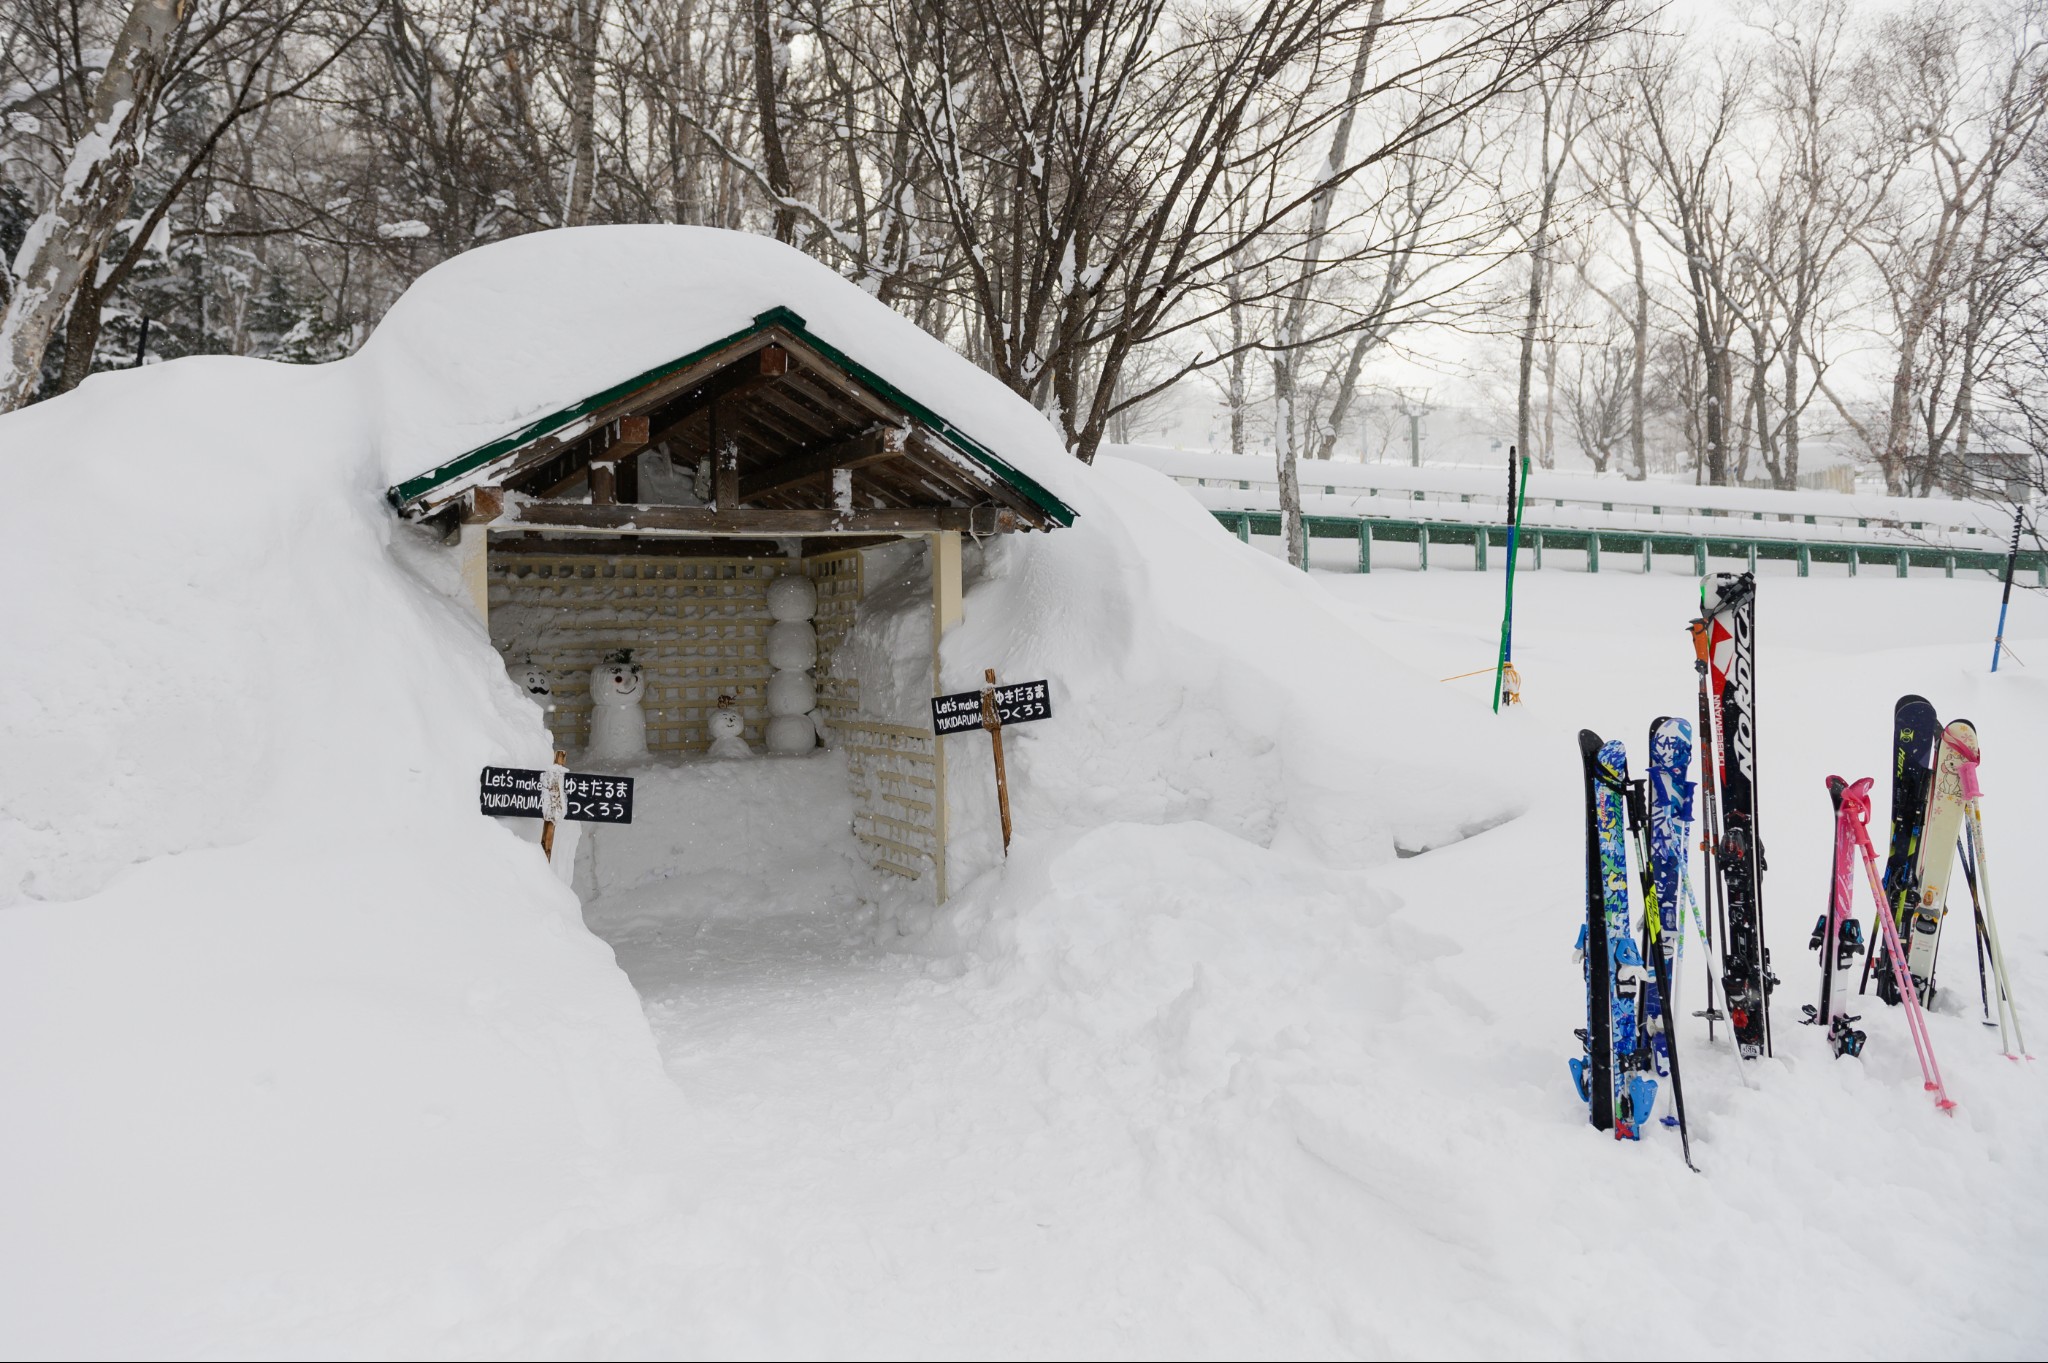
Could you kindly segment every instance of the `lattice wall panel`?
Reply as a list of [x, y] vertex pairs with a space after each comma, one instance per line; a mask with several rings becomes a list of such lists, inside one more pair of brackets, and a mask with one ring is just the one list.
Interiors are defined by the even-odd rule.
[[765, 722], [767, 582], [792, 566], [786, 559], [560, 556], [496, 551], [490, 554], [491, 635], [515, 673], [529, 660], [545, 669], [555, 693], [554, 733], [558, 744], [573, 751], [587, 745], [590, 706], [589, 670], [618, 650], [629, 650], [645, 676], [649, 748], [657, 752], [702, 752], [709, 744], [704, 722], [722, 694], [733, 696], [746, 719], [748, 742], [760, 746]]
[[925, 879], [933, 870], [940, 850], [935, 739], [929, 731], [855, 718], [843, 724], [841, 746], [847, 756], [855, 805], [855, 833], [867, 850], [870, 864], [909, 880]]
[[829, 725], [840, 726], [857, 715], [859, 700], [857, 679], [830, 676], [832, 655], [852, 630], [857, 618], [864, 587], [861, 552], [854, 550], [805, 558], [803, 567], [818, 589], [818, 608], [815, 620], [819, 644], [819, 662], [815, 673], [820, 707]]

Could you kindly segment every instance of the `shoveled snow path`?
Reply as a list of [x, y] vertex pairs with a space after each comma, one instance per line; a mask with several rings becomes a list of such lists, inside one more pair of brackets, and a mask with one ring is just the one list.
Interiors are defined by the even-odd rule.
[[[693, 1271], [690, 1291], [716, 1303], [691, 1351], [1024, 1356], [1052, 1352], [1208, 1353], [1269, 1351], [1277, 1340], [1341, 1353], [1339, 1340], [1298, 1314], [1297, 1285], [1255, 1255], [1215, 1251], [1246, 1248], [1160, 1175], [1150, 1092], [1120, 1087], [1071, 1027], [949, 976], [954, 970], [878, 949], [829, 912], [639, 930], [614, 944], [641, 992], [668, 1068], [697, 1119], [680, 1167], [704, 1174], [697, 1213], [737, 1237]], [[675, 1343], [674, 1317], [648, 1324], [653, 1338]]]

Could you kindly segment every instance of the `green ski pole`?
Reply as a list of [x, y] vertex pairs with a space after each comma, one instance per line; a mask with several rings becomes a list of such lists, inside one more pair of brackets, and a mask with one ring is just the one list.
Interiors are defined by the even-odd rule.
[[[1506, 670], [1511, 662], [1513, 593], [1516, 568], [1519, 531], [1526, 502], [1526, 490], [1529, 474], [1529, 459], [1522, 455], [1520, 465], [1520, 480], [1515, 490], [1507, 546], [1506, 596], [1493, 699], [1493, 711], [1498, 714]], [[1516, 449], [1510, 446], [1510, 472], [1512, 477], [1515, 469]]]

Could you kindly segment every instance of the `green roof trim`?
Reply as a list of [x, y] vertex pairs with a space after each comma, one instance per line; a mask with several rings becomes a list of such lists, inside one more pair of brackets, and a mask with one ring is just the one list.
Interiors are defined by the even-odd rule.
[[790, 308], [779, 306], [757, 314], [750, 326], [676, 359], [647, 370], [527, 424], [514, 431], [388, 489], [387, 500], [400, 510], [448, 481], [467, 474], [508, 453], [555, 432], [647, 386], [691, 366], [720, 351], [776, 328], [794, 336], [881, 398], [898, 407], [968, 458], [1012, 487], [1062, 528], [1072, 524], [1076, 513], [1057, 496], [935, 412], [841, 350], [810, 332], [804, 319]]

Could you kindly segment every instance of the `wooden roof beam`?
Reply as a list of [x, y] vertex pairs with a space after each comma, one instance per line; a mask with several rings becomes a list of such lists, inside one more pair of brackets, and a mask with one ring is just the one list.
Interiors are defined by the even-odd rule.
[[649, 445], [649, 418], [643, 415], [623, 417], [618, 423], [617, 437], [601, 450], [594, 450], [589, 457], [589, 477], [591, 500], [597, 503], [615, 503], [620, 500], [619, 493], [623, 491], [628, 502], [637, 501], [637, 471], [624, 463]]
[[849, 439], [789, 458], [742, 478], [739, 487], [740, 503], [750, 502], [829, 475], [836, 467], [852, 469], [901, 456], [906, 448], [907, 434], [904, 428], [878, 424]]
[[674, 434], [679, 428], [714, 404], [732, 399], [782, 380], [790, 371], [790, 354], [779, 345], [768, 345], [742, 358], [660, 408], [663, 423], [649, 432], [648, 443], [659, 443]]
[[637, 535], [739, 535], [757, 537], [858, 534], [904, 534], [956, 530], [982, 535], [1020, 529], [1015, 513], [995, 506], [858, 509], [785, 509], [684, 507], [671, 505], [593, 504], [520, 501], [509, 504], [498, 525]]

